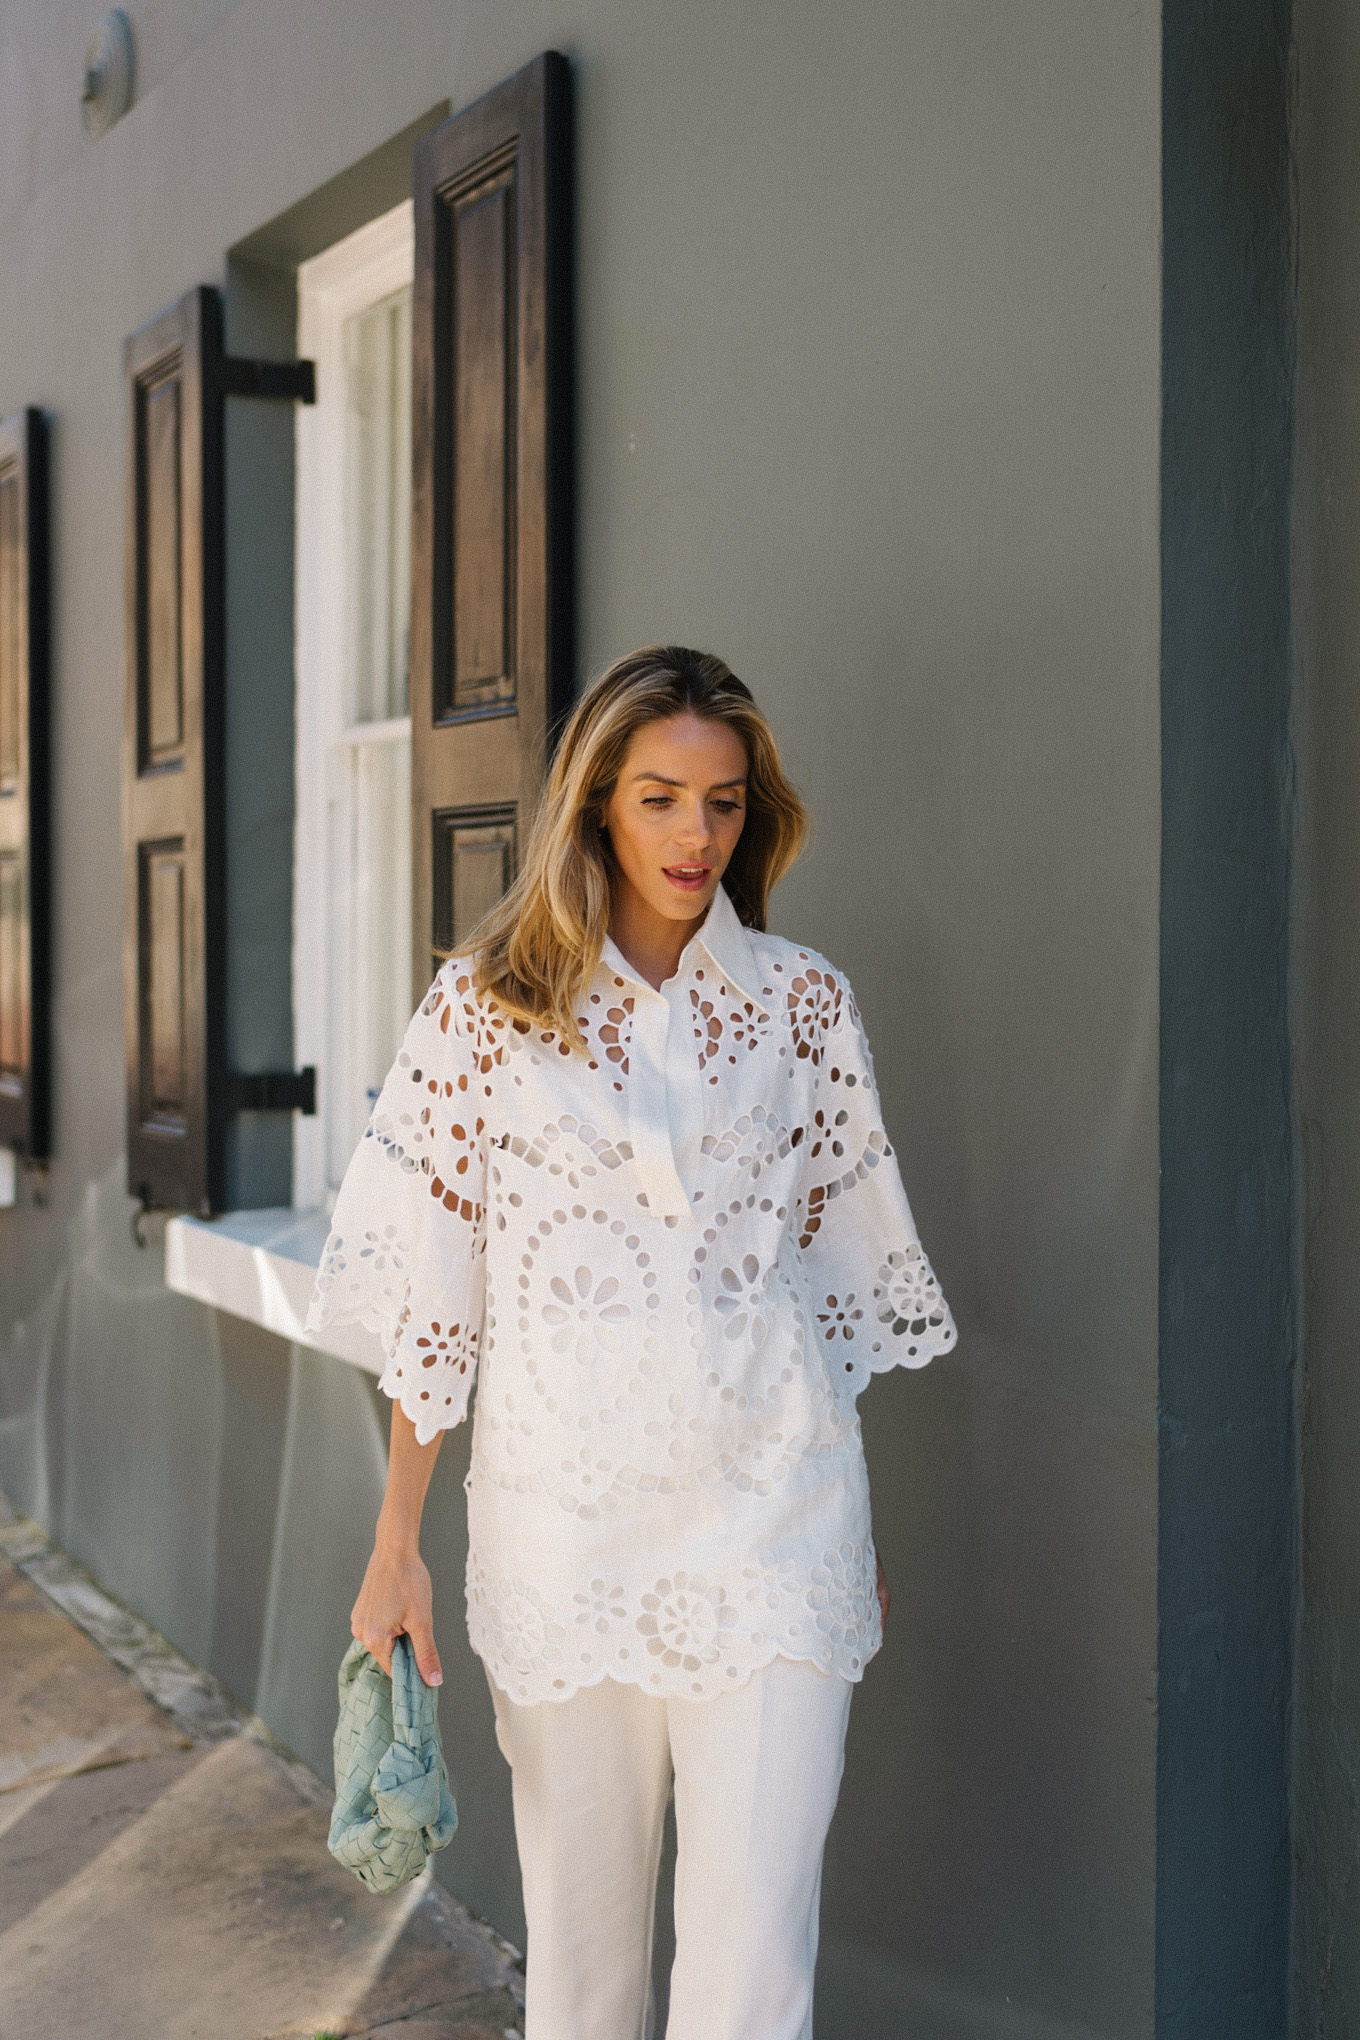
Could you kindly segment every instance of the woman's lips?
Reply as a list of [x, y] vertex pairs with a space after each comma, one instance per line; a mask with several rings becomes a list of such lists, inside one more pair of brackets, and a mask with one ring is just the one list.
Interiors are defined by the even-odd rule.
[[668, 880], [677, 890], [687, 893], [701, 892], [707, 883], [712, 869], [705, 865], [684, 866], [664, 867], [663, 871]]

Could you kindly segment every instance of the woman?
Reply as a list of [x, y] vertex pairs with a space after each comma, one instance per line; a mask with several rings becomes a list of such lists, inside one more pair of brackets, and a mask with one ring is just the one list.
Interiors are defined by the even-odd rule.
[[805, 816], [750, 692], [715, 656], [654, 647], [621, 660], [581, 700], [564, 732], [518, 882], [461, 956], [445, 964], [411, 1027], [342, 1187], [309, 1323], [365, 1322], [384, 1335], [393, 1418], [387, 1491], [352, 1630], [386, 1667], [396, 1634], [409, 1634], [426, 1682], [439, 1683], [429, 1576], [417, 1550], [421, 1508], [443, 1431], [462, 1419], [480, 1367], [469, 1482], [468, 1628], [491, 1680], [500, 1744], [510, 1762], [528, 1930], [528, 2040], [637, 2040], [648, 2029], [654, 1897], [664, 1806], [674, 1783], [678, 1847], [669, 2040], [799, 2040], [810, 2033], [822, 1850], [840, 1782], [850, 1691], [880, 1643], [888, 1590], [876, 1565], [856, 1398], [872, 1371], [923, 1364], [955, 1340], [883, 1131], [867, 1045], [847, 982], [819, 955], [764, 933], [768, 895], [800, 850]]

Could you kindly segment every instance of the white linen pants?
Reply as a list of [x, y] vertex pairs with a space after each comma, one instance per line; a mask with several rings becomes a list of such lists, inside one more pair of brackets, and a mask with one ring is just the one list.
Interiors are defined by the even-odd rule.
[[673, 1778], [678, 1846], [675, 1893], [676, 1956], [672, 1972], [667, 2040], [811, 2040], [822, 1855], [841, 1780], [851, 1684], [805, 1663], [776, 1659], [739, 1690], [708, 1700], [662, 1698], [608, 1679], [563, 1701], [520, 1706], [493, 1685], [499, 1744], [512, 1765], [514, 1812], [528, 1931], [526, 2040], [647, 2040], [650, 2026], [653, 1919], [664, 1813]]

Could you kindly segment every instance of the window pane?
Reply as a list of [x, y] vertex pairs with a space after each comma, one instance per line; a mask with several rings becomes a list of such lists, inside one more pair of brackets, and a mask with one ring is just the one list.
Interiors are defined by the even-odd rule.
[[378, 1091], [399, 1049], [410, 1016], [411, 830], [409, 741], [360, 745], [355, 752], [357, 841], [355, 858], [358, 952], [354, 991], [362, 1111], [356, 1141]]
[[411, 292], [405, 290], [350, 318], [345, 325], [346, 401], [346, 527], [351, 664], [348, 720], [358, 724], [407, 714], [410, 576], [411, 344]]
[[327, 1187], [335, 1191], [363, 1130], [380, 1086], [398, 1052], [409, 1016], [410, 966], [410, 743], [405, 739], [338, 745], [330, 825], [332, 886], [330, 943], [331, 1083], [327, 1130]]
[[299, 266], [299, 343], [317, 365], [317, 403], [297, 408], [298, 496], [298, 720], [294, 1007], [299, 1060], [317, 1063], [319, 1113], [294, 1125], [294, 1201], [303, 1206], [330, 1204], [368, 1118], [372, 1100], [398, 1050], [409, 1015], [411, 883], [408, 639], [410, 580], [413, 216], [409, 200]]

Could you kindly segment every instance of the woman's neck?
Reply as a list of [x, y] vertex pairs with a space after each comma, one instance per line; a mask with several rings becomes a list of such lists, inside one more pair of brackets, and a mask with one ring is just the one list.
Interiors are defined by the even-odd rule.
[[632, 888], [625, 884], [616, 886], [610, 914], [609, 935], [629, 965], [649, 984], [658, 989], [676, 973], [682, 953], [707, 914], [681, 921], [658, 913]]

